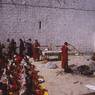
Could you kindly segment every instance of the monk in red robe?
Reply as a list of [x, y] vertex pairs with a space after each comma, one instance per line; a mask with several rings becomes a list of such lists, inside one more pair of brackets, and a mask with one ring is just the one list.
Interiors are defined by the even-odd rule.
[[69, 43], [65, 42], [61, 49], [62, 53], [61, 51], [61, 58], [62, 64], [61, 62], [61, 67], [65, 69], [64, 70], [65, 72], [68, 68], [68, 44]]
[[34, 44], [33, 45], [33, 57], [35, 61], [38, 61], [40, 58], [40, 45], [38, 41], [39, 40], [35, 40]]

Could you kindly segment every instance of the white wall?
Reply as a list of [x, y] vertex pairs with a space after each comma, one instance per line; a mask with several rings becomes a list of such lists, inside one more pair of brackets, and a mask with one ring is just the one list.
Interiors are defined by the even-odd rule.
[[[94, 48], [95, 46], [95, 37], [94, 39], [95, 33], [95, 5], [95, 0], [51, 0], [53, 1], [49, 0], [27, 0], [27, 4], [35, 6], [42, 6], [44, 7], [40, 7], [22, 6], [18, 6], [6, 4], [3, 4], [1, 8], [0, 9], [0, 39], [1, 41], [5, 41], [8, 37], [16, 39], [17, 42], [19, 38], [26, 38], [24, 39], [32, 38], [32, 40], [37, 39], [39, 40], [42, 45], [47, 45], [45, 44], [53, 43], [56, 45], [61, 45], [66, 41], [76, 46], [80, 51], [89, 52], [95, 50]], [[2, 0], [3, 2], [4, 3], [11, 3], [11, 0]], [[20, 0], [13, 0], [20, 4], [24, 3], [26, 2], [21, 2], [24, 0], [18, 1]], [[39, 29], [39, 22], [40, 20], [42, 24], [41, 29]], [[48, 6], [52, 8], [47, 8], [45, 6]], [[61, 8], [67, 8], [65, 9], [59, 9]], [[54, 7], [58, 7], [59, 8], [54, 8]]]

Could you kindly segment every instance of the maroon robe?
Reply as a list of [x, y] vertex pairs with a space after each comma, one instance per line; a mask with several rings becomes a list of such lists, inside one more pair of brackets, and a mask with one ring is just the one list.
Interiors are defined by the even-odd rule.
[[34, 60], [39, 60], [40, 54], [40, 48], [39, 50], [40, 44], [38, 43], [34, 43], [33, 48], [33, 56]]
[[65, 68], [66, 65], [68, 65], [68, 47], [65, 45], [63, 45], [61, 49], [62, 53], [61, 54], [61, 62], [62, 60], [61, 67], [64, 68]]

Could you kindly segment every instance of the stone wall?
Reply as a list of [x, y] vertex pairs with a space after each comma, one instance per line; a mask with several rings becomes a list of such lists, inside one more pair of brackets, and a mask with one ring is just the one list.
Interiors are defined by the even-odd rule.
[[[67, 41], [72, 44], [81, 51], [86, 52], [90, 52], [94, 50], [95, 44], [95, 37], [94, 39], [95, 33], [94, 34], [95, 28], [95, 0], [0, 0], [1, 3], [4, 3], [2, 4], [0, 4], [0, 40], [4, 42], [8, 38], [14, 38], [18, 43], [18, 39], [21, 38], [26, 39], [31, 38], [32, 40], [37, 39], [38, 39], [42, 46], [43, 45], [48, 45], [51, 43], [53, 43], [55, 45], [61, 45], [65, 42], [63, 41]], [[42, 24], [40, 25], [39, 26], [39, 21]]]

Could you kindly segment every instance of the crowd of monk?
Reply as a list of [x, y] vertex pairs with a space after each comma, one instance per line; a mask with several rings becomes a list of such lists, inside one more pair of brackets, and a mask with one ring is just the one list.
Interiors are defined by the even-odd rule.
[[[1, 43], [0, 44], [0, 95], [44, 95], [44, 93], [45, 89], [41, 89], [40, 82], [39, 83], [39, 78], [40, 78], [38, 74], [39, 71], [36, 70], [34, 65], [29, 62], [29, 58], [33, 57], [34, 61], [38, 61], [40, 56], [41, 51], [40, 50], [40, 45], [38, 41], [36, 39], [34, 43], [31, 42], [31, 39], [27, 40], [29, 41], [23, 41], [21, 38], [19, 41], [20, 43], [18, 48], [17, 45], [14, 39], [11, 39], [11, 42], [10, 39], [8, 39], [5, 44]], [[17, 52], [17, 48], [19, 49], [19, 53]]]

